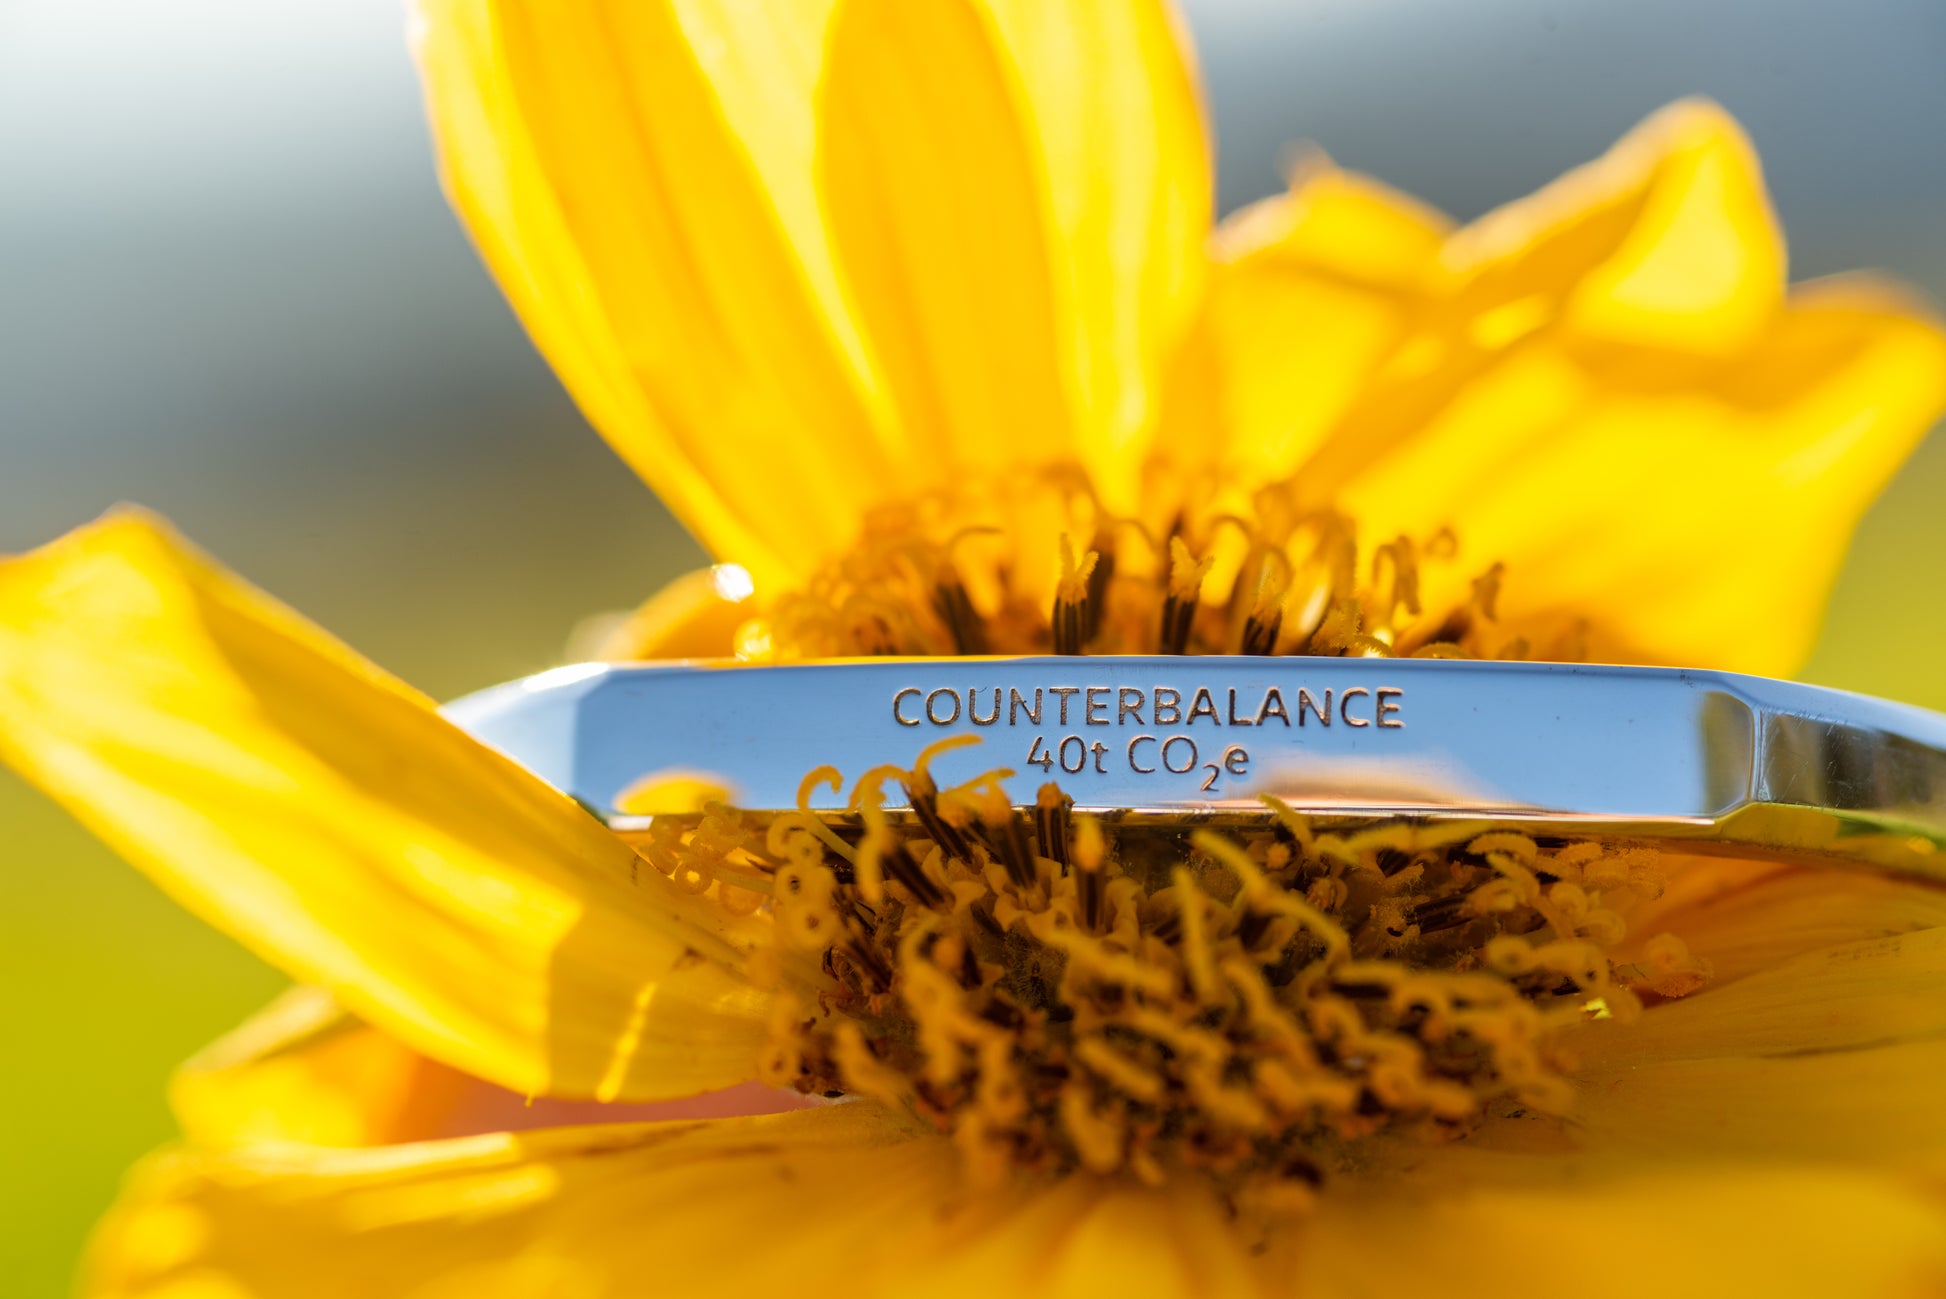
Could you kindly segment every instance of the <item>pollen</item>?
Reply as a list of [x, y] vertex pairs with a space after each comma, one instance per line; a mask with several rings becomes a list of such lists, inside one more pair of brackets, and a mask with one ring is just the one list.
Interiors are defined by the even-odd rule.
[[[772, 1085], [894, 1106], [951, 1137], [976, 1181], [1083, 1170], [1149, 1182], [1199, 1175], [1244, 1203], [1301, 1208], [1379, 1132], [1453, 1140], [1493, 1116], [1564, 1114], [1574, 1101], [1557, 1031], [1589, 1020], [1630, 1020], [1646, 997], [1684, 996], [1709, 978], [1708, 966], [1670, 933], [1631, 942], [1622, 915], [1661, 890], [1652, 853], [1396, 821], [1328, 831], [1275, 802], [1223, 829], [1080, 815], [1053, 783], [1024, 808], [1009, 802], [1000, 772], [942, 791], [927, 771], [938, 745], [907, 770], [880, 767], [856, 779], [845, 816], [755, 815], [722, 807], [667, 829], [647, 853], [667, 873], [697, 875], [699, 855], [723, 887], [767, 893], [777, 949], [762, 963], [781, 988], [761, 1071]], [[897, 785], [910, 807], [888, 811], [886, 790]]]

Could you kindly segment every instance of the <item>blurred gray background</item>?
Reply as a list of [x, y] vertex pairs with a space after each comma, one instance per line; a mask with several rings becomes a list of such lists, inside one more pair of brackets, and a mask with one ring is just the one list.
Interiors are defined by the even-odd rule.
[[[202, 545], [425, 689], [443, 696], [547, 664], [581, 614], [627, 604], [701, 556], [590, 432], [527, 344], [438, 195], [396, 0], [0, 0], [0, 553], [27, 548], [125, 498], [161, 509]], [[1188, 0], [1218, 137], [1223, 210], [1274, 190], [1293, 143], [1314, 140], [1338, 158], [1468, 218], [1590, 158], [1654, 107], [1691, 92], [1715, 96], [1743, 120], [1763, 154], [1798, 278], [1859, 266], [1883, 267], [1946, 299], [1946, 4], [1939, 0]], [[170, 1065], [271, 995], [276, 976], [185, 917], [46, 806], [0, 776], [0, 1042], [0, 1290], [20, 1296], [60, 1293], [83, 1235], [130, 1159], [167, 1137], [161, 1087]], [[1946, 707], [1936, 649], [1946, 631], [1946, 449], [1922, 452], [1864, 528], [1809, 677]]]

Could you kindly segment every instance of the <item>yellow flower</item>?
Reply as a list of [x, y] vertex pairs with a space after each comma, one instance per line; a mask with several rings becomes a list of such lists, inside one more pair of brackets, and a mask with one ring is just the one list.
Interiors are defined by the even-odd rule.
[[[930, 977], [966, 930], [877, 920], [848, 947], [805, 936], [833, 912], [814, 824], [717, 819], [631, 844], [440, 718], [428, 701], [214, 567], [152, 519], [128, 512], [0, 566], [0, 753], [189, 906], [307, 985], [184, 1068], [173, 1097], [187, 1141], [143, 1166], [97, 1240], [88, 1283], [96, 1295], [1134, 1294], [1925, 1294], [1946, 1289], [1946, 1111], [1932, 1099], [1946, 1055], [1946, 897], [1926, 882], [1785, 865], [1538, 845], [1507, 834], [1458, 846], [1408, 838], [1198, 840], [1210, 872], [1089, 883], [1107, 849], [1079, 824], [1072, 872], [1003, 839], [1022, 824], [972, 791], [949, 792], [997, 837], [987, 874], [877, 827], [857, 846], [860, 890], [960, 896], [1085, 971], [1127, 955], [1046, 926], [1055, 913], [1169, 932], [1136, 970], [1172, 1057], [1118, 1055], [1085, 1025], [1001, 1038]], [[617, 645], [630, 655], [1083, 645], [1361, 652], [1558, 652], [1786, 672], [1802, 657], [1852, 522], [1946, 401], [1946, 341], [1887, 288], [1849, 280], [1784, 292], [1781, 250], [1747, 144], [1718, 109], [1678, 104], [1580, 171], [1465, 228], [1323, 162], [1211, 235], [1206, 140], [1183, 50], [1163, 9], [1025, 0], [578, 6], [427, 0], [416, 35], [452, 192], [528, 326], [598, 427], [719, 555], [755, 575], [755, 599], [694, 578], [650, 602]], [[1347, 893], [1397, 877], [1366, 910], [1541, 916], [1575, 951], [1490, 938], [1430, 971], [1347, 950]], [[1319, 955], [1284, 1069], [1238, 1078], [1177, 1006], [1274, 1025], [1291, 1004], [1237, 962], [1266, 933]], [[968, 1046], [990, 1082], [1053, 1041], [1127, 1098], [1190, 1095], [1158, 1110], [925, 1087], [931, 1033]], [[1189, 1140], [1208, 1120], [1317, 1158], [1270, 1172]], [[1473, 1014], [1498, 1079], [1425, 1067], [1452, 1015]], [[866, 1039], [875, 963], [904, 979], [910, 1051]], [[853, 1101], [799, 1109], [761, 1080], [839, 1083]], [[974, 962], [955, 985], [993, 1011], [1013, 970]], [[1560, 1017], [1553, 974], [1611, 1018]], [[1304, 1055], [1324, 1040], [1366, 1043], [1357, 1063]], [[1176, 1126], [1143, 1135], [1113, 1125], [1139, 1112]]]

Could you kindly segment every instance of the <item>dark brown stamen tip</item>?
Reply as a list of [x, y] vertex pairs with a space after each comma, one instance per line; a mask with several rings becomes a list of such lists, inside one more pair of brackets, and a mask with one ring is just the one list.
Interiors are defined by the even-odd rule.
[[1254, 907], [1246, 907], [1239, 918], [1237, 926], [1237, 938], [1246, 950], [1252, 950], [1267, 931], [1274, 917], [1271, 913], [1260, 910]]
[[1171, 655], [1180, 655], [1186, 652], [1198, 601], [1194, 599], [1183, 599], [1172, 593], [1166, 597], [1163, 607], [1159, 637], [1159, 653]]
[[982, 819], [989, 839], [1010, 880], [1018, 887], [1024, 889], [1033, 886], [1038, 879], [1026, 834], [1024, 819], [1009, 808], [1003, 817]]
[[983, 620], [975, 609], [963, 583], [951, 569], [941, 571], [934, 590], [935, 608], [953, 638], [956, 652], [961, 655], [984, 655], [988, 649]]
[[1040, 856], [1058, 862], [1065, 871], [1070, 864], [1069, 844], [1070, 840], [1072, 799], [1063, 793], [1057, 784], [1050, 782], [1043, 785], [1038, 794], [1036, 808], [1036, 825]]
[[971, 862], [972, 858], [971, 848], [959, 830], [946, 821], [939, 812], [936, 786], [928, 776], [922, 773], [903, 783], [908, 801], [916, 817], [924, 828], [929, 839], [938, 846], [945, 855], [956, 860]]
[[1080, 655], [1090, 634], [1090, 628], [1096, 620], [1091, 609], [1092, 600], [1085, 595], [1076, 601], [1065, 594], [1056, 594], [1052, 619], [1052, 629], [1055, 654], [1069, 656]]
[[1422, 932], [1431, 933], [1461, 919], [1468, 905], [1468, 897], [1464, 894], [1451, 894], [1436, 897], [1412, 909], [1411, 920], [1420, 925]]
[[838, 945], [834, 950], [841, 953], [865, 979], [870, 981], [873, 990], [882, 991], [891, 987], [893, 980], [893, 971], [883, 955], [866, 942], [853, 938]]
[[1104, 875], [1098, 864], [1091, 870], [1084, 861], [1077, 873], [1077, 898], [1083, 926], [1089, 933], [1099, 933], [1102, 927], [1104, 904]]
[[1247, 620], [1243, 632], [1240, 652], [1245, 655], [1266, 656], [1273, 655], [1281, 628], [1282, 616], [1281, 608], [1276, 608], [1264, 619], [1253, 613]]
[[900, 883], [924, 906], [938, 908], [948, 900], [948, 895], [927, 876], [919, 863], [902, 844], [895, 842], [879, 856], [880, 864], [886, 875]]
[[1113, 536], [1107, 531], [1098, 532], [1091, 548], [1099, 558], [1087, 577], [1087, 600], [1083, 610], [1087, 620], [1083, 632], [1083, 641], [1092, 640], [1098, 632], [1104, 614], [1108, 588], [1115, 569], [1115, 553]]

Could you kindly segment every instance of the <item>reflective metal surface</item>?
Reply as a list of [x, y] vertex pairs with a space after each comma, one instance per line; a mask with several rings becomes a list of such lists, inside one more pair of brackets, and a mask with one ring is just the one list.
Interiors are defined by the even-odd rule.
[[[653, 791], [671, 774], [702, 776], [749, 809], [793, 808], [806, 772], [833, 763], [847, 781], [882, 763], [909, 767], [925, 745], [963, 734], [980, 742], [939, 755], [931, 769], [942, 788], [1002, 766], [1015, 802], [1031, 803], [1041, 782], [1057, 779], [1081, 809], [1115, 813], [1236, 815], [1260, 810], [1265, 793], [1325, 818], [1400, 816], [1519, 823], [1535, 831], [1667, 838], [1866, 860], [1939, 875], [1933, 856], [1946, 841], [1946, 716], [1886, 701], [1787, 682], [1712, 672], [1574, 665], [1423, 660], [1233, 657], [1089, 657], [877, 660], [790, 667], [577, 665], [497, 687], [450, 704], [447, 716], [621, 826], [638, 814], [691, 809], [658, 803]], [[842, 811], [845, 796], [826, 785], [812, 791], [812, 807]]]

